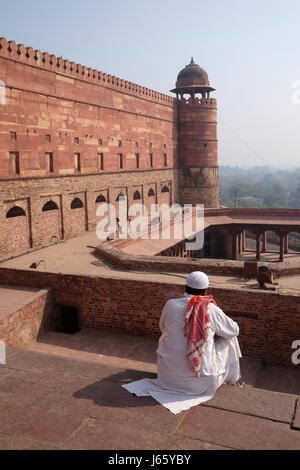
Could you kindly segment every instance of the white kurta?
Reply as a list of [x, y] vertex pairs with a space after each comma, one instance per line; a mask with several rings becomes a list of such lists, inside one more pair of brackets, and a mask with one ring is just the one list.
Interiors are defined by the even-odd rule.
[[[218, 307], [211, 302], [208, 307], [211, 320], [211, 327], [208, 331], [207, 343], [202, 351], [201, 368], [199, 379], [189, 367], [186, 357], [187, 339], [183, 334], [184, 326], [184, 317], [189, 301], [192, 297], [187, 295], [181, 298], [169, 300], [163, 310], [160, 321], [160, 328], [162, 333], [157, 351], [158, 361], [158, 382], [162, 388], [166, 388], [191, 394], [200, 393], [206, 390], [212, 385], [216, 386], [215, 390], [226, 380], [234, 382], [240, 379], [239, 360], [241, 353], [237, 338], [239, 331], [238, 324], [231, 319]], [[214, 339], [215, 334], [223, 338]]]
[[[187, 339], [184, 335], [184, 316], [191, 296], [185, 294], [182, 298], [169, 300], [164, 306], [160, 321], [160, 327], [162, 334], [160, 338], [157, 353], [158, 376], [156, 380], [145, 379], [122, 386], [129, 391], [139, 396], [145, 396], [150, 395], [175, 414], [196, 405], [209, 400], [215, 395], [217, 389], [225, 381], [237, 382], [240, 378], [239, 358], [242, 357], [237, 337], [239, 333], [239, 326], [218, 307], [210, 302], [208, 309], [211, 320], [211, 327], [208, 331], [208, 337], [206, 347], [202, 350], [201, 369], [200, 377], [197, 377], [189, 367], [186, 357]], [[214, 339], [215, 334], [222, 338]]]

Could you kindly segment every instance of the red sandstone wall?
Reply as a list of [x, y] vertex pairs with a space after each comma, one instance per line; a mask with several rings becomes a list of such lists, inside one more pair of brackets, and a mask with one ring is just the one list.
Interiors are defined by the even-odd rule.
[[[172, 203], [175, 197], [174, 170], [170, 169], [160, 169], [162, 170], [104, 173], [100, 176], [98, 174], [41, 178], [30, 178], [8, 179], [2, 186], [0, 181], [1, 198], [0, 203], [0, 257], [19, 252], [30, 247], [36, 247], [50, 243], [51, 237], [55, 236], [59, 239], [67, 239], [86, 230], [94, 230], [100, 219], [96, 217], [96, 198], [101, 195], [105, 197], [106, 201], [117, 208], [118, 204], [116, 200], [120, 192], [128, 196], [129, 206], [135, 202], [142, 202], [149, 208], [151, 203]], [[6, 218], [7, 212], [16, 205], [25, 211], [26, 216], [9, 219]], [[43, 212], [43, 205], [52, 200], [58, 207], [57, 211]], [[84, 207], [81, 209], [71, 209], [71, 203], [75, 198], [80, 198]], [[142, 201], [134, 201], [133, 196], [137, 188], [141, 194]], [[155, 197], [148, 196], [150, 188], [154, 190]], [[166, 186], [171, 190], [167, 193], [162, 193], [162, 189]]]
[[203, 204], [207, 208], [219, 207], [218, 166], [217, 118], [217, 103], [215, 99], [200, 99], [192, 97], [186, 101], [183, 97], [179, 104], [178, 114], [179, 124], [179, 154], [180, 164], [183, 168], [179, 175], [179, 199], [182, 204]]
[[[25, 271], [0, 268], [0, 283], [41, 287], [53, 287], [55, 302], [78, 307], [82, 327], [120, 331], [132, 334], [159, 337], [159, 320], [163, 306], [168, 299], [183, 294], [184, 286], [173, 283], [161, 283], [69, 275], [55, 274], [32, 271]], [[268, 361], [291, 367], [292, 342], [299, 339], [300, 325], [300, 297], [291, 295], [280, 295], [276, 293], [258, 292], [252, 292], [230, 289], [210, 289], [220, 307], [239, 324], [240, 328], [239, 340], [243, 354], [264, 359]]]
[[53, 238], [58, 240], [62, 238], [62, 237], [60, 211], [60, 209], [48, 212], [42, 212], [40, 216], [40, 223], [43, 228], [40, 232], [39, 240], [41, 245], [49, 244]]
[[4, 254], [8, 254], [12, 252], [20, 252], [24, 251], [30, 247], [29, 235], [28, 220], [26, 216], [19, 216], [21, 217], [6, 219], [6, 226], [3, 232], [3, 247], [2, 249]]
[[51, 292], [49, 291], [42, 292], [40, 296], [25, 306], [9, 316], [0, 322], [0, 340], [5, 342], [6, 346], [17, 348], [25, 348], [37, 339], [51, 324], [51, 318], [53, 310], [53, 300]]
[[[176, 162], [177, 129], [176, 120], [176, 108], [173, 98], [81, 66], [22, 46], [18, 47], [14, 42], [7, 43], [6, 39], [0, 39], [0, 79], [6, 84], [6, 104], [0, 106], [0, 177], [12, 176], [9, 163], [9, 152], [20, 152], [20, 176], [38, 176], [52, 174], [47, 167], [45, 152], [53, 152], [53, 174], [72, 174], [77, 172], [74, 166], [74, 153], [80, 153], [80, 173], [99, 172], [98, 154], [103, 153], [104, 171], [119, 171], [118, 153], [123, 153], [123, 170], [136, 170], [136, 154], [139, 154], [139, 169], [149, 169], [149, 153], [153, 154], [153, 168], [164, 168], [163, 154], [167, 153], [167, 167], [173, 167]], [[10, 132], [16, 132], [17, 140], [11, 140]], [[80, 140], [78, 144], [73, 141], [76, 137]], [[50, 136], [50, 143], [46, 136]]]
[[180, 102], [179, 111], [179, 145], [180, 161], [183, 166], [194, 167], [202, 166], [203, 167], [218, 167], [217, 128], [217, 100], [212, 98], [208, 99], [191, 98]]
[[[0, 38], [0, 79], [5, 85], [6, 95], [5, 104], [0, 104], [0, 255], [14, 254], [30, 248], [48, 244], [52, 238], [65, 239], [87, 230], [93, 230], [97, 223], [95, 199], [102, 194], [107, 202], [116, 206], [116, 198], [120, 192], [127, 195], [129, 204], [133, 203], [133, 195], [138, 190], [141, 195], [141, 201], [149, 208], [151, 203], [173, 203], [176, 191], [175, 172], [177, 149], [177, 109], [174, 98], [117, 78], [23, 46]], [[7, 221], [6, 214], [14, 205], [24, 209], [26, 217]], [[43, 205], [49, 201], [56, 202], [58, 211], [42, 213]], [[19, 156], [19, 173], [15, 173], [9, 152], [16, 152]], [[76, 196], [83, 201], [83, 209], [70, 210], [70, 204]], [[76, 169], [74, 157], [75, 152], [80, 154], [80, 166]], [[52, 153], [53, 168], [49, 167], [48, 157], [45, 153]], [[99, 154], [103, 154], [103, 170], [99, 164]], [[119, 169], [119, 154], [122, 154], [123, 168]], [[149, 189], [154, 189], [155, 196], [148, 198]], [[160, 192], [165, 185], [170, 189], [169, 193]], [[152, 167], [150, 163], [149, 154], [152, 154]], [[135, 164], [139, 154], [139, 167]]]

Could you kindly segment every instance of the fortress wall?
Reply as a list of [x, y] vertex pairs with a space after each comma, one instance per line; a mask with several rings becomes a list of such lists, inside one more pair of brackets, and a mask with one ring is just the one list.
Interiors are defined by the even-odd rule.
[[[78, 307], [81, 326], [96, 329], [104, 329], [157, 338], [159, 337], [159, 320], [164, 303], [171, 297], [182, 295], [185, 286], [174, 283], [148, 282], [136, 280], [115, 279], [57, 274], [0, 268], [0, 284], [24, 285], [43, 288], [52, 287], [56, 303]], [[292, 343], [299, 339], [300, 323], [300, 297], [269, 292], [251, 292], [232, 289], [220, 289], [214, 288], [209, 291], [214, 297], [220, 307], [239, 324], [240, 328], [239, 340], [243, 354], [262, 359], [274, 363], [290, 367], [296, 367], [291, 363]]]
[[[0, 187], [0, 252], [2, 256], [24, 251], [28, 248], [42, 246], [50, 243], [52, 237], [59, 239], [66, 239], [88, 230], [95, 230], [100, 218], [96, 216], [96, 211], [99, 204], [95, 202], [98, 196], [103, 196], [107, 202], [117, 208], [118, 204], [116, 200], [120, 193], [127, 195], [129, 205], [138, 202], [142, 202], [147, 206], [153, 203], [174, 202], [175, 194], [174, 169], [159, 169], [161, 170], [134, 171], [123, 173], [117, 172], [98, 174], [66, 176], [56, 177], [7, 179]], [[24, 215], [19, 217], [7, 218], [8, 211], [17, 206], [24, 210]], [[53, 201], [57, 206], [57, 211], [43, 212], [43, 207], [48, 201]], [[83, 208], [71, 209], [71, 203], [76, 197], [82, 202]], [[142, 199], [135, 201], [133, 197], [136, 190], [140, 193]], [[162, 190], [166, 185], [170, 191], [162, 194]], [[147, 195], [151, 188], [154, 192], [154, 196]]]
[[[0, 80], [5, 86], [5, 101], [0, 107], [0, 177], [10, 177], [15, 175], [10, 161], [9, 152], [19, 152], [19, 176], [42, 176], [50, 174], [75, 174], [74, 153], [80, 153], [80, 173], [88, 173], [97, 171], [119, 171], [119, 153], [123, 154], [123, 170], [131, 170], [136, 168], [136, 154], [139, 154], [139, 169], [149, 169], [149, 154], [152, 154], [153, 168], [163, 168], [165, 164], [164, 154], [167, 154], [167, 167], [173, 167], [176, 162], [177, 132], [177, 113], [174, 98], [158, 93], [109, 75], [94, 71], [54, 56], [17, 45], [13, 41], [7, 42], [3, 37], [0, 41]], [[48, 167], [45, 152], [53, 153], [53, 172]], [[99, 153], [103, 153], [103, 170], [99, 168]]]
[[[143, 204], [174, 202], [176, 195], [177, 135], [177, 114], [176, 99], [121, 79], [48, 54], [0, 37], [0, 241], [0, 255], [15, 254], [32, 247], [43, 246], [50, 242], [51, 238], [65, 239], [96, 227], [96, 198], [102, 194], [108, 202], [115, 205], [117, 196], [121, 192], [128, 197], [129, 205], [133, 200], [133, 195], [138, 189]], [[7, 211], [15, 206], [22, 208], [25, 215], [16, 219], [6, 219]], [[58, 208], [58, 213], [42, 213], [42, 208], [49, 200], [54, 201]], [[82, 207], [71, 211], [70, 206], [72, 200], [77, 197], [82, 201]], [[169, 189], [169, 193], [160, 193], [165, 184]], [[147, 198], [150, 189], [155, 192], [155, 197]], [[122, 158], [122, 169], [120, 165], [120, 154]]]

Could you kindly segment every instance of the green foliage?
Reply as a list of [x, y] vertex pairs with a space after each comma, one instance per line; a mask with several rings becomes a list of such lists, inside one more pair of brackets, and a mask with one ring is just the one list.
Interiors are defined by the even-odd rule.
[[220, 167], [219, 177], [220, 185], [220, 203], [229, 207], [278, 208], [300, 208], [300, 167], [293, 171], [283, 170], [273, 170], [267, 167], [254, 167], [247, 169], [236, 167], [227, 167]]

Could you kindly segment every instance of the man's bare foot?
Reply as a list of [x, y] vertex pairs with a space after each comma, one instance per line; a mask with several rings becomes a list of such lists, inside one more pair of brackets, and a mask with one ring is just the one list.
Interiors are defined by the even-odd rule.
[[232, 385], [240, 388], [244, 388], [245, 386], [245, 382], [237, 381], [236, 383], [232, 384]]
[[235, 383], [228, 381], [226, 381], [225, 384], [227, 385], [236, 386], [234, 387], [244, 388], [245, 386], [245, 382], [238, 381]]

